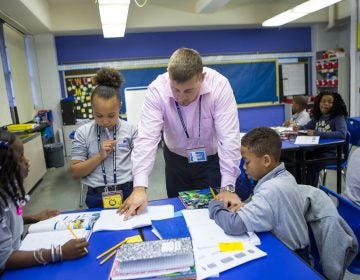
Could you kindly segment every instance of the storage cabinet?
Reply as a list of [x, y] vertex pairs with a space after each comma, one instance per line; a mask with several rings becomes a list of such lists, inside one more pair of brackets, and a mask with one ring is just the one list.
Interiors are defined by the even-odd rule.
[[316, 68], [316, 82], [317, 94], [324, 91], [337, 92], [342, 96], [348, 109], [349, 107], [349, 100], [350, 96], [349, 89], [349, 85], [350, 81], [349, 76], [349, 60], [347, 56], [341, 57], [334, 56], [332, 57], [327, 57], [324, 52], [317, 53]]
[[43, 145], [40, 133], [35, 133], [25, 137], [19, 137], [22, 139], [24, 147], [24, 154], [28, 159], [30, 163], [30, 171], [28, 175], [24, 181], [24, 187], [26, 192], [28, 192], [40, 181], [47, 171], [44, 154]]

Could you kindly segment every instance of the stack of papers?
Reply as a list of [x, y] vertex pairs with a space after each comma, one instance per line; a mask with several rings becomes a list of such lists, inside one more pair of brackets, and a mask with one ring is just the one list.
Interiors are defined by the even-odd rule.
[[[204, 279], [213, 276], [218, 276], [221, 272], [255, 259], [266, 256], [266, 253], [257, 248], [255, 245], [260, 245], [260, 240], [255, 233], [248, 233], [241, 236], [232, 236], [225, 234], [223, 230], [214, 222], [216, 221], [210, 219], [208, 209], [197, 209], [193, 210], [182, 210], [185, 219], [193, 241], [194, 254], [196, 266], [197, 279]], [[243, 246], [244, 250], [227, 252], [220, 252], [219, 245], [220, 242], [241, 242]]]

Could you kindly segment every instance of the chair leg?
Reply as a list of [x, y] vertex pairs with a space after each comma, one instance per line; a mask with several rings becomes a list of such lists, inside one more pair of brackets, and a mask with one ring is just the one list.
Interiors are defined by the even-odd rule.
[[322, 181], [323, 185], [326, 185], [326, 179], [327, 173], [327, 169], [324, 169], [323, 172], [323, 183]]
[[81, 208], [83, 207], [84, 199], [84, 192], [83, 194], [84, 190], [84, 186], [85, 185], [81, 184], [80, 192], [79, 207]]

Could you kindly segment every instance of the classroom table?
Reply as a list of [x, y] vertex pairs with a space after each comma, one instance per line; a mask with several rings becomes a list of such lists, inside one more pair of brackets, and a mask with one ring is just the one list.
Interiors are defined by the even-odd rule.
[[[3, 280], [16, 279], [35, 279], [39, 280], [46, 279], [57, 279], [61, 280], [74, 279], [98, 279], [96, 280], [108, 279], [113, 261], [113, 257], [101, 266], [95, 257], [122, 240], [126, 237], [138, 234], [139, 230], [123, 230], [121, 231], [110, 231], [94, 232], [90, 240], [88, 248], [89, 254], [80, 259], [42, 266], [6, 271], [3, 275]], [[258, 234], [261, 240], [261, 245], [258, 247], [269, 255], [264, 257], [244, 264], [229, 270], [221, 273], [219, 278], [213, 279], [237, 279], [241, 278], [256, 279], [322, 279], [321, 275], [314, 270], [292, 251], [290, 250], [270, 232], [267, 232]], [[178, 198], [166, 199], [148, 202], [151, 205], [159, 205], [170, 204], [174, 205], [175, 212], [185, 208]], [[156, 238], [151, 231], [151, 227], [144, 227], [144, 234], [145, 240], [155, 240]]]
[[[337, 170], [337, 193], [341, 193], [341, 171], [342, 153], [345, 142], [345, 140], [343, 139], [320, 138], [319, 142], [318, 144], [304, 145], [297, 145], [292, 141], [286, 140], [282, 140], [282, 150], [291, 152], [294, 154], [292, 163], [295, 165], [295, 177], [298, 183], [305, 184], [309, 184], [306, 177], [306, 169], [311, 167], [312, 164], [322, 162], [326, 160], [336, 160]], [[336, 156], [329, 158], [307, 159], [306, 155], [309, 151], [327, 147], [325, 148], [336, 148]]]

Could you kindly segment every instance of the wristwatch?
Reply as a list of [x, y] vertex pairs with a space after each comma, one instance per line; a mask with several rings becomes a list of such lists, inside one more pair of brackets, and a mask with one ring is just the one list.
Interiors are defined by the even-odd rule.
[[230, 184], [228, 185], [224, 186], [226, 187], [221, 188], [221, 191], [225, 191], [233, 193], [235, 192], [235, 186]]

